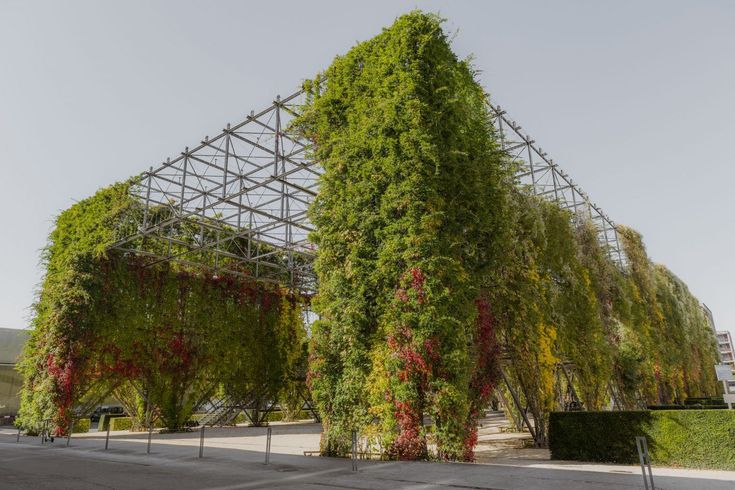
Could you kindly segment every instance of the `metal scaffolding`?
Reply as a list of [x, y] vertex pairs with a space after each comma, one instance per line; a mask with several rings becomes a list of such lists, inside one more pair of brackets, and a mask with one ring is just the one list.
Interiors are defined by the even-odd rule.
[[[132, 193], [145, 207], [136, 232], [121, 237], [113, 248], [150, 258], [150, 264], [166, 261], [205, 267], [216, 273], [231, 273], [261, 281], [281, 283], [289, 287], [310, 292], [316, 287], [311, 265], [315, 251], [307, 237], [312, 228], [307, 217], [307, 210], [316, 193], [320, 167], [308, 157], [310, 144], [289, 130], [288, 123], [294, 116], [304, 94], [301, 90], [285, 98], [277, 97], [270, 106], [259, 112], [252, 112], [240, 123], [228, 125], [214, 137], [206, 136], [200, 143], [140, 175], [131, 188]], [[181, 229], [192, 230], [190, 239], [181, 238]]]
[[580, 220], [591, 220], [598, 231], [599, 242], [608, 255], [622, 270], [625, 266], [627, 261], [619, 240], [616, 224], [605, 214], [597, 204], [592, 202], [587, 194], [540, 148], [530, 136], [522, 133], [522, 127], [512, 120], [500, 106], [488, 101], [488, 105], [501, 147], [506, 154], [519, 166], [517, 176], [519, 184], [526, 187], [534, 194], [553, 201], [562, 208], [569, 210]]
[[[151, 264], [166, 261], [207, 268], [214, 273], [231, 273], [258, 281], [274, 282], [310, 295], [316, 290], [316, 280], [312, 267], [316, 247], [308, 241], [308, 234], [313, 229], [306, 212], [316, 195], [321, 167], [310, 156], [310, 143], [289, 129], [289, 123], [297, 113], [305, 95], [302, 90], [284, 98], [277, 97], [270, 106], [233, 125], [229, 124], [213, 138], [207, 136], [196, 146], [185, 150], [139, 176], [131, 188], [132, 195], [141, 203], [143, 211], [133, 233], [123, 232], [113, 248], [145, 257]], [[579, 217], [592, 220], [599, 231], [600, 242], [619, 266], [625, 266], [625, 258], [620, 246], [615, 225], [602, 211], [535, 143], [500, 107], [488, 102], [489, 111], [502, 148], [518, 165], [518, 181], [537, 195], [552, 200]], [[189, 236], [182, 237], [181, 230], [188, 230]]]

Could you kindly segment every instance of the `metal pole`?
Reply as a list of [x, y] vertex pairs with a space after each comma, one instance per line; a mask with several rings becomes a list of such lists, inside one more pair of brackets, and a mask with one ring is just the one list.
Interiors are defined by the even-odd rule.
[[66, 446], [69, 447], [74, 425], [74, 421], [72, 419], [72, 422], [70, 424], [69, 430], [66, 443]]
[[536, 428], [531, 426], [530, 422], [527, 417], [526, 413], [521, 404], [517, 394], [511, 385], [509, 381], [501, 367], [500, 372], [503, 380], [510, 393], [516, 407], [526, 425], [536, 444], [536, 445], [540, 447], [539, 440], [537, 436]]
[[580, 400], [573, 385], [571, 378], [565, 367], [564, 362], [560, 362], [561, 369], [565, 378], [566, 378], [569, 387], [573, 397], [574, 397], [574, 401], [579, 402]]
[[21, 429], [19, 426], [17, 434], [17, 438], [16, 442], [18, 443], [20, 438], [21, 433]]
[[[228, 168], [230, 149], [229, 130], [230, 132], [231, 127], [230, 123], [227, 123], [227, 135], [225, 139], [225, 150], [224, 163], [222, 185], [222, 198], [225, 199], [227, 195], [227, 184]], [[237, 211], [240, 212], [240, 210]]]
[[651, 490], [655, 490], [655, 487], [652, 472], [651, 466], [650, 455], [647, 444], [647, 439], [643, 436], [642, 441], [644, 452], [645, 460], [647, 464], [649, 477], [650, 478]]
[[106, 434], [105, 446], [105, 450], [108, 450], [109, 445], [109, 441], [111, 424], [111, 419], [110, 422], [107, 427]]
[[200, 440], [199, 453], [198, 457], [203, 459], [204, 445], [204, 438], [205, 428], [204, 424], [201, 428], [200, 433]]
[[[722, 381], [723, 384], [724, 398], [727, 398], [727, 396], [729, 393], [729, 388], [727, 379]], [[732, 408], [732, 404], [733, 403], [729, 402], [726, 404], [728, 405], [728, 409], [731, 410]]]
[[184, 210], [184, 203], [185, 197], [186, 183], [188, 160], [188, 152], [189, 148], [187, 147], [185, 148], [186, 154], [183, 165], [183, 169], [181, 181], [181, 190], [179, 208], [180, 214], [183, 214]]
[[353, 430], [351, 436], [352, 434], [352, 457], [351, 455], [352, 463], [352, 471], [355, 472], [358, 470], [357, 467], [357, 431]]
[[[655, 490], [654, 482], [650, 462], [650, 457], [648, 451], [647, 441], [645, 437], [637, 436], [635, 439], [639, 457], [645, 489], [649, 490], [649, 478], [650, 480], [650, 490]], [[646, 473], [646, 465], [648, 468], [648, 476]]]
[[152, 421], [149, 425], [149, 429], [147, 445], [147, 454], [150, 454], [151, 442], [153, 426], [152, 428]]
[[635, 437], [636, 443], [643, 479], [645, 490], [649, 490], [648, 481], [646, 474], [644, 461], [642, 449], [641, 444], [641, 437]]
[[267, 440], [266, 445], [265, 464], [267, 465], [269, 464], [270, 456], [271, 445], [272, 429], [271, 427], [267, 427]]

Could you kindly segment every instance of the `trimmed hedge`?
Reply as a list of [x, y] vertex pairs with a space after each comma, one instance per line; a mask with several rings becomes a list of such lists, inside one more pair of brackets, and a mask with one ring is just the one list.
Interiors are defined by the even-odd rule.
[[132, 421], [131, 417], [117, 417], [110, 419], [110, 431], [130, 430], [132, 426]]
[[550, 415], [549, 444], [552, 459], [634, 464], [639, 462], [635, 441], [635, 436], [643, 436], [647, 438], [652, 463], [658, 465], [710, 469], [735, 470], [735, 411], [706, 409], [701, 410], [616, 411], [612, 412], [555, 412]]
[[91, 420], [88, 418], [84, 418], [75, 421], [73, 426], [72, 433], [85, 433], [89, 432], [91, 424]]
[[125, 414], [101, 414], [98, 424], [98, 431], [106, 431], [111, 419], [116, 418], [125, 417]]
[[[283, 421], [284, 416], [284, 412], [280, 410], [274, 410], [267, 414], [264, 422], [278, 422]], [[300, 410], [294, 420], [294, 421], [313, 420], [313, 417], [312, 413], [306, 410]], [[190, 415], [188, 423], [194, 425], [198, 425], [199, 420], [207, 414], [202, 413], [198, 413]], [[239, 412], [233, 421], [233, 424], [239, 424], [249, 422], [249, 420], [243, 412]]]
[[[283, 421], [284, 417], [284, 411], [272, 411], [266, 416], [266, 421], [270, 422]], [[308, 411], [303, 410], [299, 411], [293, 421], [312, 419], [314, 418], [312, 414]]]
[[[132, 426], [132, 421], [131, 417], [124, 416], [122, 417], [117, 417], [111, 418], [109, 422], [111, 431], [131, 430]], [[158, 419], [153, 422], [153, 428], [164, 428], [163, 420]]]

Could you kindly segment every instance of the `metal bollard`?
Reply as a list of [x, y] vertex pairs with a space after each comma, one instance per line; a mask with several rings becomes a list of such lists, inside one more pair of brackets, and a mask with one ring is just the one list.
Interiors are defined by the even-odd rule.
[[17, 434], [17, 438], [16, 442], [18, 443], [20, 439], [21, 432], [21, 428], [19, 426]]
[[106, 431], [105, 450], [108, 450], [110, 433], [111, 423], [109, 423]]
[[67, 437], [66, 446], [69, 447], [74, 425], [74, 422], [73, 419], [70, 425], [69, 430]]
[[[646, 490], [649, 490], [649, 477], [650, 479], [650, 490], [655, 490], [654, 482], [650, 462], [650, 456], [648, 450], [647, 441], [645, 437], [636, 437], [636, 444], [644, 482], [644, 486]], [[646, 473], [646, 464], [648, 469], [648, 479]]]
[[151, 443], [152, 433], [153, 428], [151, 422], [151, 424], [149, 427], [148, 440], [147, 445], [147, 449], [146, 453], [149, 454], [150, 454]]
[[203, 424], [200, 431], [200, 440], [199, 453], [198, 457], [203, 459], [204, 445], [204, 439], [205, 427]]
[[267, 439], [266, 448], [265, 461], [265, 465], [269, 464], [270, 457], [271, 443], [272, 429], [271, 427], [267, 427]]
[[357, 464], [357, 431], [353, 430], [351, 436], [352, 434], [352, 453], [351, 457], [352, 461], [352, 469], [353, 473], [358, 471]]

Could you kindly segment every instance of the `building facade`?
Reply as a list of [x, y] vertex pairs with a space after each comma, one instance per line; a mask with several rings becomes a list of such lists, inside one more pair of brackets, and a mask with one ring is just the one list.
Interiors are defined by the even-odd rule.
[[16, 415], [19, 407], [20, 398], [19, 393], [22, 386], [22, 377], [15, 369], [15, 365], [29, 336], [29, 331], [5, 328], [0, 328], [0, 425], [3, 425], [9, 417]]
[[717, 340], [721, 363], [731, 366], [735, 372], [735, 352], [733, 348], [733, 343], [731, 335], [729, 331], [717, 331]]

